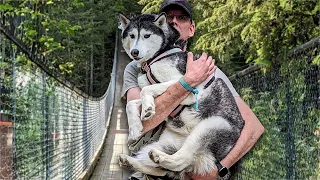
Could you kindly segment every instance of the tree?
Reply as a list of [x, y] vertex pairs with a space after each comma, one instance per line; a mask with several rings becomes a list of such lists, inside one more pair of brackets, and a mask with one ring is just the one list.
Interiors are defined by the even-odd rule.
[[[252, 1], [238, 0], [189, 0], [193, 7], [194, 17], [196, 24], [196, 34], [190, 49], [195, 52], [205, 51], [214, 56], [222, 66], [227, 65], [229, 70], [232, 63], [235, 66], [242, 66], [246, 63], [253, 63], [268, 66], [279, 63], [277, 57], [287, 50], [302, 44], [320, 35], [320, 28], [319, 24], [320, 14], [320, 2], [315, 0], [303, 1], [276, 0], [272, 1], [256, 0]], [[153, 13], [158, 12], [162, 0], [153, 0], [151, 1], [141, 0], [138, 2], [144, 6], [143, 12]], [[228, 71], [229, 74], [233, 72]]]
[[6, 26], [13, 26], [13, 32], [20, 32], [20, 34], [13, 33], [10, 35], [15, 36], [23, 42], [27, 49], [33, 57], [43, 57], [47, 63], [43, 67], [47, 67], [48, 71], [55, 70], [64, 75], [64, 78], [73, 83], [77, 87], [91, 95], [96, 96], [102, 96], [107, 89], [113, 62], [115, 41], [115, 34], [118, 30], [117, 25], [118, 12], [140, 12], [141, 8], [136, 1], [123, 0], [114, 2], [110, 0], [93, 0], [89, 1], [81, 0], [73, 0], [69, 1], [65, 0], [54, 1], [50, 0], [46, 1], [36, 0], [31, 1], [26, 0], [22, 1], [7, 1], [0, 5], [0, 11], [6, 19]]

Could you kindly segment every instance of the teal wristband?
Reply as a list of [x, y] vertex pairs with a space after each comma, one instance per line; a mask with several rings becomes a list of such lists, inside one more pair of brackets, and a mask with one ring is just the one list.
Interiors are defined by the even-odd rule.
[[183, 77], [182, 76], [179, 80], [179, 83], [186, 89], [194, 94], [196, 98], [196, 101], [195, 108], [198, 109], [198, 100], [197, 95], [199, 92], [197, 88], [194, 88], [190, 86], [190, 85], [186, 83]]
[[190, 91], [194, 94], [198, 94], [198, 90], [197, 89], [192, 87], [188, 84], [186, 83], [183, 77], [182, 76], [179, 80], [180, 84], [186, 89], [189, 91]]

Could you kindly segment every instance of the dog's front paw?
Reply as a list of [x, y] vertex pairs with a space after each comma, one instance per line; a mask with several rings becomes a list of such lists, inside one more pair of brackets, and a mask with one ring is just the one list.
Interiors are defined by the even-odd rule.
[[148, 92], [152, 91], [146, 87], [141, 90], [141, 95], [140, 93], [141, 99], [142, 108], [141, 111], [141, 117], [140, 115], [141, 120], [147, 120], [151, 118], [155, 113], [155, 106], [154, 97]]
[[159, 164], [162, 160], [163, 159], [161, 155], [162, 152], [161, 152], [157, 150], [154, 149], [150, 150], [148, 154], [150, 159], [155, 163]]
[[133, 167], [130, 163], [127, 158], [130, 156], [124, 154], [120, 154], [118, 158], [119, 164], [121, 167], [126, 167], [128, 169], [133, 169]]
[[155, 113], [155, 111], [154, 104], [151, 104], [150, 106], [146, 108], [142, 108], [141, 116], [141, 120], [147, 120], [151, 118]]

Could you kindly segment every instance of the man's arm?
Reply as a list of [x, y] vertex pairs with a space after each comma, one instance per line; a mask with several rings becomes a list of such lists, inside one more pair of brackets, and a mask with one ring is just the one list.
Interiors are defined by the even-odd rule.
[[[179, 82], [177, 82], [169, 87], [162, 95], [156, 98], [155, 99], [155, 111], [156, 113], [151, 119], [143, 121], [142, 122], [144, 128], [142, 134], [144, 134], [150, 130], [156, 127], [162, 122], [163, 122], [166, 117], [179, 105], [181, 101], [187, 97], [190, 92], [183, 88]], [[128, 102], [135, 99], [139, 99], [140, 97], [140, 88], [132, 88], [128, 90], [127, 95], [127, 102]]]
[[[244, 119], [245, 123], [245, 124], [241, 132], [240, 136], [232, 150], [228, 153], [228, 154], [220, 163], [224, 166], [228, 168], [229, 168], [245, 155], [254, 145], [263, 133], [264, 132], [264, 128], [263, 126], [250, 108], [239, 96], [235, 98], [236, 102], [243, 119]], [[190, 176], [194, 180], [210, 180], [217, 179], [218, 177], [218, 172], [216, 168], [215, 168], [213, 172], [204, 176], [194, 174]]]
[[[156, 127], [168, 117], [171, 112], [187, 97], [190, 92], [185, 89], [179, 82], [177, 82], [169, 87], [164, 93], [156, 98], [155, 99], [156, 114], [148, 120], [142, 121], [143, 127], [143, 134]], [[193, 62], [193, 54], [189, 52], [188, 57], [186, 70], [186, 74], [184, 76], [185, 81], [190, 85], [194, 87], [204, 81], [216, 68], [213, 61], [211, 56], [208, 57], [206, 53], [203, 53], [201, 57], [197, 60]], [[140, 98], [140, 88], [132, 88], [127, 91], [127, 102], [136, 99]]]

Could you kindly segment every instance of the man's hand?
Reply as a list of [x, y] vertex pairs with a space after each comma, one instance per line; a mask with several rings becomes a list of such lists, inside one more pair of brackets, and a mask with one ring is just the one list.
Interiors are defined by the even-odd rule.
[[219, 175], [218, 174], [217, 168], [213, 168], [215, 169], [210, 173], [202, 176], [202, 175], [195, 174], [191, 174], [189, 175], [192, 180], [214, 180], [218, 179]]
[[206, 53], [202, 53], [201, 57], [198, 59], [194, 61], [193, 58], [193, 54], [190, 52], [188, 52], [188, 56], [186, 70], [186, 74], [184, 75], [184, 79], [190, 86], [194, 87], [198, 85], [204, 81], [215, 71], [216, 67], [214, 64], [214, 61], [211, 56], [208, 57]]

